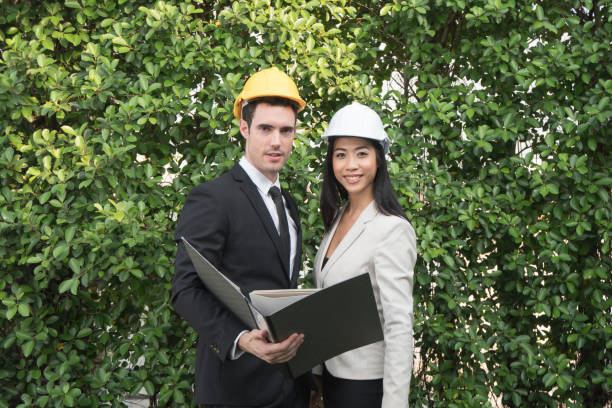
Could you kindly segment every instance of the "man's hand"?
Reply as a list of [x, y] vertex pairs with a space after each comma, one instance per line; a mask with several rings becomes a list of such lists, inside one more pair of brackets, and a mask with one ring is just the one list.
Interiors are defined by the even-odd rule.
[[304, 334], [293, 334], [283, 341], [278, 343], [271, 343], [266, 340], [266, 331], [255, 329], [240, 336], [238, 342], [238, 346], [243, 350], [254, 355], [259, 358], [271, 364], [277, 364], [286, 362], [294, 357], [299, 347], [303, 342]]

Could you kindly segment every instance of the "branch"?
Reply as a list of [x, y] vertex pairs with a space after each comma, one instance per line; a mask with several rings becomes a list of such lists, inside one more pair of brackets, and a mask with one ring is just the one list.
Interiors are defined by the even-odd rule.
[[455, 21], [456, 12], [452, 12], [447, 19], [447, 20], [444, 26], [444, 30], [442, 36], [439, 41], [441, 45], [444, 45], [446, 42], [450, 28], [451, 24]]

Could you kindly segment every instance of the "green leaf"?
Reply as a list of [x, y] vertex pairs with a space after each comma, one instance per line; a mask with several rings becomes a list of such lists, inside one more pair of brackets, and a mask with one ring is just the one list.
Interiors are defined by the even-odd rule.
[[93, 333], [92, 329], [88, 327], [87, 327], [80, 329], [77, 335], [78, 338], [81, 338], [89, 336]]
[[79, 35], [69, 34], [65, 34], [65, 38], [69, 41], [75, 46], [77, 46], [80, 44], [81, 40], [81, 39]]
[[31, 353], [34, 347], [35, 343], [35, 341], [33, 340], [29, 340], [22, 346], [22, 350], [25, 357], [28, 357]]
[[77, 227], [76, 225], [71, 225], [66, 229], [65, 236], [65, 241], [68, 243], [70, 243], [74, 237]]
[[52, 51], [54, 51], [54, 45], [53, 41], [49, 38], [47, 37], [42, 40], [42, 44], [45, 49]]
[[106, 28], [112, 25], [115, 21], [113, 18], [104, 18], [100, 24], [101, 29], [102, 28]]
[[162, 352], [158, 354], [158, 358], [161, 363], [166, 365], [169, 363], [169, 359], [166, 353], [164, 352]]
[[547, 145], [547, 146], [552, 147], [554, 146], [555, 137], [553, 133], [547, 133], [545, 137], [545, 141]]
[[76, 136], [77, 134], [72, 127], [71, 127], [67, 125], [62, 125], [64, 126], [61, 126], [62, 131], [67, 134], [71, 135]]
[[81, 281], [77, 278], [74, 278], [70, 287], [70, 290], [73, 295], [76, 295], [77, 293], [80, 282]]
[[76, 279], [72, 278], [62, 282], [59, 286], [58, 290], [60, 294], [61, 294], [69, 290], [73, 284], [75, 280]]
[[148, 380], [144, 382], [144, 387], [148, 395], [151, 396], [155, 395], [155, 388], [152, 382]]
[[68, 263], [68, 264], [71, 269], [75, 274], [79, 274], [81, 270], [81, 267], [79, 261], [75, 258], [71, 258]]
[[29, 304], [25, 303], [20, 303], [18, 307], [18, 311], [21, 316], [28, 317], [30, 314], [30, 308]]
[[512, 395], [512, 400], [515, 406], [520, 406], [521, 404], [521, 397], [519, 393], [515, 392], [513, 392]]
[[39, 200], [40, 204], [45, 204], [49, 199], [51, 195], [51, 193], [50, 191], [46, 191], [39, 196]]
[[599, 185], [608, 186], [612, 186], [612, 177], [603, 177], [596, 180], [595, 179], [595, 184]]
[[61, 261], [67, 257], [70, 251], [70, 250], [69, 246], [63, 243], [55, 247], [53, 251], [53, 256], [57, 261]]
[[73, 407], [74, 405], [74, 398], [72, 395], [68, 394], [64, 396], [63, 400], [63, 404], [68, 407]]
[[448, 255], [445, 255], [444, 258], [445, 263], [449, 266], [451, 267], [455, 267], [455, 262], [454, 258]]
[[563, 390], [567, 389], [571, 383], [571, 377], [568, 378], [568, 377], [564, 375], [561, 375], [557, 377], [557, 385]]
[[310, 35], [306, 41], [306, 50], [307, 52], [311, 52], [313, 49], [315, 45], [315, 41], [313, 37], [311, 36]]
[[8, 308], [6, 312], [6, 317], [9, 321], [14, 317], [18, 310], [18, 306], [16, 305]]
[[174, 401], [179, 404], [183, 404], [184, 402], [184, 397], [183, 393], [179, 390], [178, 389], [174, 391]]
[[546, 373], [543, 378], [544, 386], [548, 388], [549, 388], [556, 382], [556, 378], [554, 374], [550, 373]]
[[112, 38], [112, 43], [117, 46], [129, 47], [129, 45], [128, 43], [124, 38], [120, 36], [117, 36]]

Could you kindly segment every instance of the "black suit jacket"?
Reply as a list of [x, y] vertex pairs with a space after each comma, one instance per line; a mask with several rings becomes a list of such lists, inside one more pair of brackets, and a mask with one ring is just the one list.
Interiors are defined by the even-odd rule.
[[226, 309], [202, 284], [180, 239], [183, 235], [196, 249], [248, 295], [251, 290], [295, 288], [301, 263], [301, 228], [296, 204], [287, 193], [282, 191], [290, 213], [297, 227], [297, 250], [291, 281], [285, 264], [281, 259], [280, 239], [271, 217], [256, 187], [240, 165], [235, 165], [229, 172], [212, 181], [198, 185], [189, 194], [179, 218], [175, 236], [178, 246], [175, 264], [175, 273], [172, 285], [172, 302], [176, 311], [199, 334], [195, 375], [196, 379], [195, 394], [196, 403], [216, 405], [265, 405], [278, 398], [282, 387], [289, 380], [279, 368], [269, 364], [248, 353], [235, 360], [229, 360], [229, 354], [237, 336], [242, 330], [249, 330], [237, 317]]

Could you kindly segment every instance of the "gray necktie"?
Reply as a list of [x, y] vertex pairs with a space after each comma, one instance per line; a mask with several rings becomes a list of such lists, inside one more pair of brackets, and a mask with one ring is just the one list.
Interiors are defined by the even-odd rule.
[[281, 244], [281, 252], [283, 256], [283, 260], [287, 266], [287, 270], [289, 270], [290, 246], [290, 239], [288, 226], [288, 222], [284, 205], [280, 189], [276, 186], [272, 186], [269, 190], [269, 193], [273, 200], [276, 207], [277, 212], [279, 220], [279, 232]]

